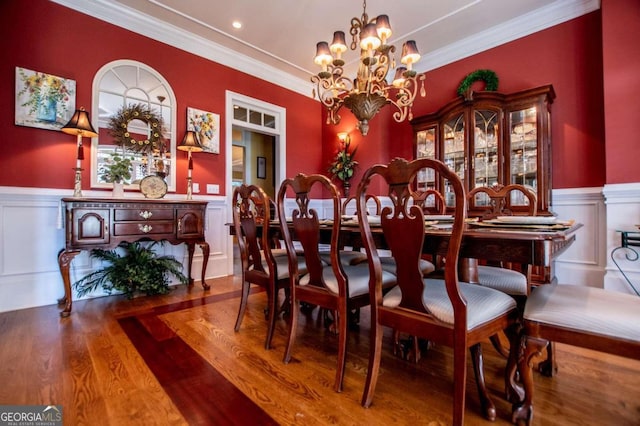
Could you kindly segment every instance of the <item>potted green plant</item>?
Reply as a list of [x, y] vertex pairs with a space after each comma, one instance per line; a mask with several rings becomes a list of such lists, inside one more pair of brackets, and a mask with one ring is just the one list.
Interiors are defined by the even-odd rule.
[[102, 172], [102, 177], [105, 181], [114, 185], [113, 193], [114, 197], [122, 197], [124, 194], [124, 182], [131, 179], [132, 160], [123, 155], [113, 152], [110, 158], [107, 162]]
[[80, 297], [95, 290], [99, 287], [111, 294], [114, 290], [122, 292], [129, 300], [137, 293], [143, 293], [147, 295], [165, 294], [169, 292], [169, 276], [173, 274], [182, 284], [188, 284], [188, 279], [182, 272], [182, 264], [171, 256], [158, 256], [153, 249], [158, 241], [145, 245], [139, 242], [130, 243], [126, 242], [121, 243], [118, 247], [124, 250], [123, 255], [116, 250], [93, 249], [90, 256], [107, 263], [102, 269], [92, 272], [74, 283], [74, 287]]
[[346, 198], [349, 194], [350, 184], [350, 180], [353, 176], [355, 169], [358, 164], [354, 159], [357, 149], [357, 147], [350, 152], [349, 150], [350, 146], [350, 141], [348, 137], [341, 142], [341, 149], [338, 151], [334, 160], [331, 164], [328, 172], [331, 173], [331, 177], [339, 179], [342, 183], [344, 190], [344, 195]]

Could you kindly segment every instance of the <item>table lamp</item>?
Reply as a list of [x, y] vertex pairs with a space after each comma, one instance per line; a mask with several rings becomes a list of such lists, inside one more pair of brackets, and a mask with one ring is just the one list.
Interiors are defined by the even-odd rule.
[[192, 200], [192, 171], [193, 167], [192, 156], [192, 152], [202, 152], [203, 148], [199, 141], [197, 133], [194, 131], [188, 130], [185, 135], [181, 143], [177, 148], [177, 149], [188, 152], [188, 164], [187, 187], [187, 200]]
[[82, 107], [78, 110], [76, 110], [72, 117], [66, 125], [61, 128], [62, 132], [77, 136], [77, 159], [75, 173], [74, 190], [73, 197], [82, 197], [81, 188], [81, 171], [82, 173], [81, 163], [84, 158], [84, 153], [82, 141], [82, 137], [97, 137], [98, 133], [93, 129], [88, 112]]

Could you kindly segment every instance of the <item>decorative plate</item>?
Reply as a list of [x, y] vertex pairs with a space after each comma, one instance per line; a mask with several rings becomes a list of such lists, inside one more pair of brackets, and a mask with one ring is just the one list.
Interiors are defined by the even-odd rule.
[[159, 176], [155, 175], [150, 175], [143, 178], [140, 182], [140, 190], [146, 198], [154, 199], [158, 199], [163, 197], [167, 193], [168, 187], [164, 179]]
[[453, 221], [454, 219], [453, 215], [425, 215], [424, 218], [425, 220], [434, 221]]
[[499, 216], [495, 219], [499, 222], [507, 223], [528, 224], [555, 224], [558, 219], [554, 216]]

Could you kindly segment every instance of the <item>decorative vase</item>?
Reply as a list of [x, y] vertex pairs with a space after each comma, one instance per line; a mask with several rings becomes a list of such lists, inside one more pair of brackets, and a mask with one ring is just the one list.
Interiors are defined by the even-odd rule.
[[52, 122], [56, 122], [57, 107], [57, 103], [55, 99], [40, 99], [38, 106], [37, 115], [37, 119], [41, 121]]
[[343, 187], [344, 197], [349, 197], [349, 194], [351, 185], [349, 180], [344, 180], [343, 183]]
[[112, 196], [115, 198], [123, 198], [124, 196], [124, 183], [120, 182], [114, 182], [113, 185], [113, 189]]

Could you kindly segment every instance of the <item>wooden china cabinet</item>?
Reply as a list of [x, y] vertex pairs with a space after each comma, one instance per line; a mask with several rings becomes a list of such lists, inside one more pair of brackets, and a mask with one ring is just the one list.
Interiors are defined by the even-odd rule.
[[[461, 96], [451, 101], [434, 113], [415, 118], [411, 123], [415, 134], [415, 157], [427, 157], [442, 160], [463, 179], [467, 191], [479, 186], [505, 185], [514, 183], [527, 185], [537, 194], [538, 214], [550, 214], [551, 194], [551, 152], [550, 105], [556, 96], [551, 84], [510, 94], [489, 91], [473, 92], [466, 97]], [[417, 177], [417, 190], [435, 189], [443, 193], [448, 205], [453, 205], [453, 194], [444, 182], [436, 176], [422, 173]], [[527, 200], [519, 194], [514, 194], [506, 206], [515, 213], [525, 212]], [[469, 216], [476, 216], [486, 208], [487, 199], [478, 198], [470, 203]]]

